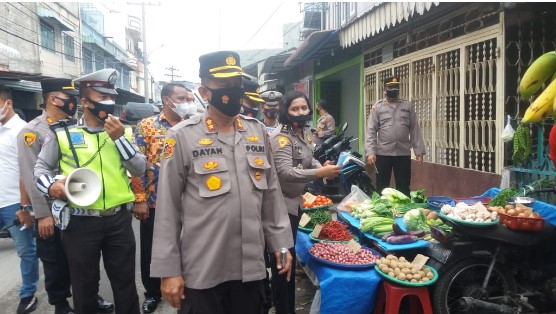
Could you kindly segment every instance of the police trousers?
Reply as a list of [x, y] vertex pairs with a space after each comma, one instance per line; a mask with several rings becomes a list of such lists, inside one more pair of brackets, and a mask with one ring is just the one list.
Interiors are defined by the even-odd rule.
[[391, 176], [392, 170], [394, 174], [396, 189], [409, 197], [411, 176], [411, 156], [392, 156], [376, 155], [376, 167], [378, 171], [377, 176], [377, 181], [376, 185], [378, 193], [381, 193], [384, 188], [390, 187]]
[[119, 314], [140, 314], [139, 303], [135, 280], [135, 257], [136, 245], [131, 223], [132, 217], [129, 211], [124, 208], [113, 215], [101, 217], [81, 216], [72, 216], [68, 228], [62, 231], [62, 242], [67, 255], [72, 283], [72, 288], [75, 312], [81, 314], [96, 314], [98, 289], [100, 256], [102, 255], [105, 269], [114, 295], [115, 311]]
[[150, 269], [153, 237], [155, 214], [155, 208], [149, 208], [149, 216], [145, 221], [140, 223], [140, 258], [141, 278], [145, 291], [145, 297], [147, 298], [152, 297], [161, 300], [161, 295], [160, 286], [161, 282], [160, 278], [152, 278], [150, 275]]
[[71, 297], [70, 289], [71, 285], [70, 279], [69, 268], [66, 255], [61, 240], [61, 231], [55, 227], [53, 236], [49, 238], [44, 239], [36, 234], [37, 257], [40, 259], [43, 265], [44, 273], [45, 289], [47, 293], [49, 303], [52, 305], [62, 304], [67, 302], [67, 298]]

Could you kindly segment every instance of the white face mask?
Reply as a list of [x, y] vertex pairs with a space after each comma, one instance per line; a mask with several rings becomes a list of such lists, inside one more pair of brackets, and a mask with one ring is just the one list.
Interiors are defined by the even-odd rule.
[[7, 108], [7, 101], [5, 101], [4, 105], [0, 110], [0, 120], [2, 120], [6, 117], [7, 113], [6, 106]]
[[197, 105], [193, 102], [186, 102], [177, 104], [175, 103], [170, 99], [174, 105], [174, 108], [170, 107], [175, 113], [181, 117], [184, 117], [192, 115], [197, 113]]

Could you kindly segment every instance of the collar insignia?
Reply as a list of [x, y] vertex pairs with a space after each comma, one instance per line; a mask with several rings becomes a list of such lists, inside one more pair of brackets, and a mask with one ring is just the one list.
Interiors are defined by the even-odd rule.
[[216, 132], [216, 128], [212, 119], [207, 117], [205, 120], [205, 123], [207, 128], [209, 132]]
[[244, 131], [245, 130], [242, 122], [240, 118], [238, 118], [240, 117], [236, 118], [236, 122], [237, 130], [242, 131]]

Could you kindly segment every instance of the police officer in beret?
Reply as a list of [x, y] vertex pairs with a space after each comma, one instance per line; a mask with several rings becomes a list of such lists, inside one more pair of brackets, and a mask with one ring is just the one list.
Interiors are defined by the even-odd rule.
[[263, 114], [263, 122], [267, 128], [270, 135], [278, 125], [278, 110], [279, 112], [278, 105], [281, 100], [283, 95], [277, 91], [269, 90], [264, 92], [260, 95], [264, 102], [262, 106]]
[[[173, 127], [166, 134], [159, 178], [157, 207], [165, 209], [156, 213], [151, 264], [151, 276], [162, 277], [161, 289], [163, 297], [181, 313], [199, 314], [204, 313], [260, 314], [262, 309], [262, 283], [266, 270], [262, 252], [266, 243], [270, 253], [276, 257], [279, 276], [290, 277], [292, 258], [286, 248], [293, 248], [292, 235], [265, 128], [258, 120], [240, 114], [244, 92], [242, 81], [243, 72], [238, 54], [231, 51], [217, 51], [199, 57], [201, 85], [198, 92], [209, 102], [208, 110], [201, 115], [195, 115]], [[282, 264], [280, 251], [284, 247], [286, 263]]]
[[244, 77], [242, 80], [244, 89], [244, 96], [242, 99], [242, 107], [241, 114], [250, 117], [254, 118], [258, 118], [259, 112], [259, 107], [265, 101], [259, 96], [259, 91], [260, 85]]
[[49, 197], [61, 200], [68, 199], [64, 186], [66, 179], [54, 180], [54, 170], [59, 167], [62, 175], [66, 177], [76, 169], [85, 168], [92, 170], [100, 179], [101, 191], [99, 196], [91, 205], [81, 206], [70, 200], [67, 201], [71, 212], [71, 217], [69, 223], [62, 232], [62, 242], [67, 255], [73, 292], [74, 306], [77, 313], [96, 313], [99, 271], [98, 265], [102, 254], [106, 271], [114, 294], [116, 313], [140, 313], [135, 280], [135, 239], [131, 224], [132, 217], [127, 208], [128, 203], [133, 202], [135, 197], [129, 186], [128, 172], [132, 175], [138, 176], [144, 173], [146, 166], [146, 158], [132, 142], [132, 129], [113, 116], [116, 91], [114, 85], [118, 75], [115, 69], [104, 69], [79, 78], [73, 81], [79, 86], [80, 101], [83, 106], [83, 117], [75, 124], [71, 124], [59, 122], [54, 128], [56, 138], [44, 144], [38, 158], [34, 171], [38, 189]]
[[377, 188], [379, 192], [390, 186], [391, 174], [393, 169], [396, 185], [396, 189], [408, 196], [410, 192], [411, 170], [411, 149], [412, 147], [417, 161], [422, 162], [425, 151], [424, 142], [414, 106], [408, 101], [399, 98], [399, 92], [400, 82], [396, 76], [387, 78], [384, 82], [384, 92], [385, 98], [374, 104], [368, 119], [368, 126], [366, 144], [367, 162], [371, 165], [376, 165], [377, 173]]

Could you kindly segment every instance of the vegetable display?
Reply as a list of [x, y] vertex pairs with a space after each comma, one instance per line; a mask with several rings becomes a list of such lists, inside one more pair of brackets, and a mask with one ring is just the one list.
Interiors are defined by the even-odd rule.
[[331, 216], [328, 210], [324, 209], [325, 210], [317, 210], [313, 212], [311, 212], [305, 213], [311, 218], [309, 222], [306, 224], [304, 228], [310, 229], [314, 229], [315, 226], [319, 224], [324, 224], [330, 221], [331, 221]]
[[431, 281], [434, 277], [434, 273], [427, 267], [423, 267], [419, 269], [410, 262], [406, 260], [403, 256], [399, 257], [399, 258], [393, 255], [388, 255], [385, 257], [383, 257], [376, 261], [376, 264], [381, 271], [391, 277], [400, 280], [414, 283]]
[[465, 221], [467, 222], [484, 223], [488, 223], [496, 221], [498, 218], [497, 212], [491, 212], [486, 209], [482, 203], [478, 203], [474, 205], [470, 205], [460, 202], [453, 207], [447, 204], [441, 208], [441, 213], [445, 214], [447, 217]]
[[333, 203], [331, 199], [327, 197], [322, 195], [318, 195], [315, 200], [311, 203], [308, 203], [305, 199], [304, 201], [303, 208], [311, 208], [324, 206], [328, 205], [332, 205]]
[[380, 257], [374, 254], [369, 250], [365, 248], [361, 248], [356, 254], [345, 244], [339, 243], [332, 243], [320, 242], [311, 247], [309, 251], [313, 255], [319, 258], [336, 263], [350, 265], [361, 265], [375, 263]]
[[354, 238], [354, 236], [348, 229], [348, 225], [342, 222], [338, 221], [329, 221], [323, 225], [321, 230], [317, 238], [321, 240], [340, 241], [348, 241]]
[[505, 207], [497, 206], [496, 207], [490, 206], [488, 209], [491, 211], [497, 212], [499, 214], [504, 214], [510, 216], [514, 216], [524, 218], [542, 218], [541, 215], [533, 211], [533, 208], [519, 204], [514, 205], [506, 205]]

